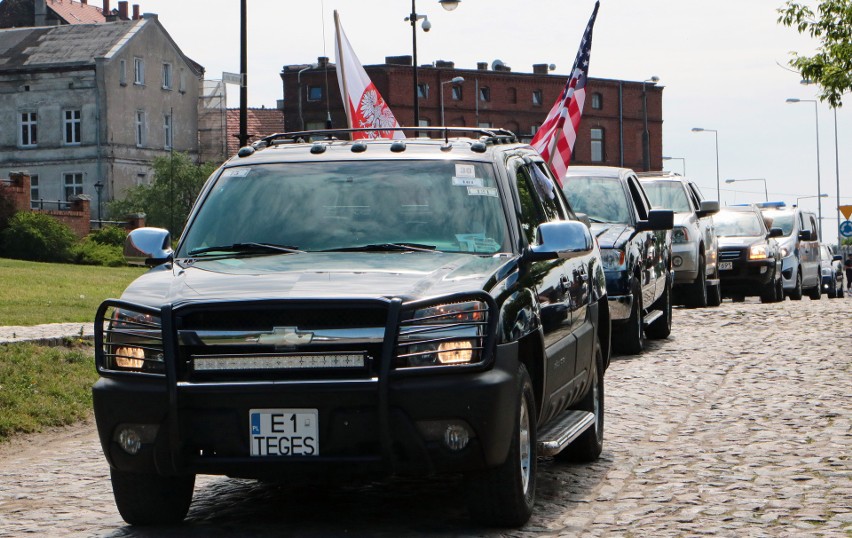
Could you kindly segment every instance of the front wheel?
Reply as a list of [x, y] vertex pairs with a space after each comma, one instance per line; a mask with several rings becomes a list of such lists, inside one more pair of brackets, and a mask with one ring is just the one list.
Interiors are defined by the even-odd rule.
[[817, 285], [812, 288], [808, 291], [808, 295], [811, 300], [820, 300], [821, 298], [821, 283], [818, 283]]
[[132, 525], [152, 525], [173, 524], [181, 522], [187, 514], [192, 498], [195, 480], [195, 475], [163, 476], [152, 473], [133, 473], [110, 469], [110, 473], [116, 506], [123, 520]]
[[618, 332], [612, 340], [613, 348], [620, 353], [633, 355], [641, 353], [644, 347], [643, 338], [643, 313], [642, 292], [638, 281], [635, 281], [631, 287], [633, 300], [632, 310], [630, 316], [625, 325], [619, 327]]
[[707, 293], [707, 306], [712, 307], [717, 307], [721, 305], [722, 301], [721, 285], [719, 271], [718, 266], [717, 266], [714, 277], [713, 277], [716, 282]]
[[537, 436], [536, 432], [535, 403], [532, 384], [525, 366], [521, 364], [516, 375], [517, 395], [517, 403], [514, 419], [515, 425], [508, 454], [505, 462], [498, 466], [467, 477], [467, 500], [468, 510], [473, 519], [488, 526], [519, 527], [527, 522], [532, 513], [535, 497], [537, 460], [536, 451]]
[[575, 462], [588, 462], [596, 460], [602, 453], [604, 433], [604, 377], [603, 358], [598, 337], [596, 336], [593, 378], [592, 386], [575, 409], [592, 412], [595, 419], [594, 424], [561, 452], [555, 457], [560, 460]]
[[703, 254], [699, 257], [698, 275], [696, 280], [685, 289], [685, 303], [687, 307], [694, 308], [705, 308], [708, 304], [708, 297], [706, 283], [706, 262]]
[[665, 339], [670, 335], [672, 324], [672, 308], [671, 281], [667, 276], [663, 295], [655, 303], [652, 308], [661, 310], [663, 314], [645, 329], [645, 333], [648, 338], [655, 339]]
[[795, 300], [797, 301], [802, 299], [803, 295], [802, 283], [802, 279], [801, 272], [797, 271], [796, 275], [796, 279], [794, 288], [789, 295], [791, 300]]

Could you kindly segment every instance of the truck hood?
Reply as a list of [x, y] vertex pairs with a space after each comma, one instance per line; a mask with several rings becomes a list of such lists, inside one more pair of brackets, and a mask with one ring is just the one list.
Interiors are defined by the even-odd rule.
[[121, 299], [154, 307], [188, 302], [281, 299], [401, 297], [406, 300], [448, 294], [465, 291], [488, 290], [516, 266], [515, 259], [507, 256], [483, 257], [467, 254], [394, 252], [390, 253], [306, 253], [263, 256], [181, 260], [155, 268], [135, 280], [124, 292]]
[[724, 237], [718, 237], [718, 244], [720, 248], [727, 247], [741, 247], [748, 246], [760, 242], [766, 242], [766, 239], [760, 236], [726, 236]]
[[591, 230], [597, 239], [600, 248], [604, 248], [609, 249], [622, 247], [629, 238], [633, 231], [633, 227], [627, 224], [613, 223], [591, 223]]

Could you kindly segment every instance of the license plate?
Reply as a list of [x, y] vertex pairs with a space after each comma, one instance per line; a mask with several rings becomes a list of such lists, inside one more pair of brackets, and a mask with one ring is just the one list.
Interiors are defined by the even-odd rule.
[[720, 262], [719, 265], [719, 269], [722, 270], [732, 270], [733, 268], [733, 262]]
[[250, 414], [250, 436], [251, 456], [319, 456], [318, 431], [318, 411], [314, 409], [251, 409]]

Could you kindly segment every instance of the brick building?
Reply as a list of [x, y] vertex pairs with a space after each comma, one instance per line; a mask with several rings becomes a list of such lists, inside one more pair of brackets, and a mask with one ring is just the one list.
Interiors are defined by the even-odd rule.
[[[478, 63], [475, 69], [458, 69], [453, 62], [439, 61], [418, 68], [419, 117], [421, 125], [441, 125], [441, 92], [443, 91], [444, 123], [449, 126], [501, 127], [511, 130], [525, 140], [530, 140], [564, 87], [568, 76], [551, 75], [547, 64], [534, 64], [532, 73], [518, 73], [496, 61], [490, 65], [485, 62]], [[643, 170], [642, 134], [644, 126], [643, 88], [647, 101], [647, 117], [649, 136], [650, 170], [662, 170], [662, 87], [649, 82], [589, 78], [586, 87], [586, 101], [572, 163], [630, 167], [638, 171]], [[335, 66], [325, 58], [319, 58], [316, 65], [286, 65], [281, 72], [283, 87], [285, 126], [287, 131], [323, 128], [329, 116], [334, 127], [345, 127], [347, 122], [340, 95]], [[411, 56], [386, 57], [386, 64], [364, 66], [367, 72], [402, 126], [411, 126], [414, 119]], [[465, 78], [462, 84], [444, 83], [458, 76]]]

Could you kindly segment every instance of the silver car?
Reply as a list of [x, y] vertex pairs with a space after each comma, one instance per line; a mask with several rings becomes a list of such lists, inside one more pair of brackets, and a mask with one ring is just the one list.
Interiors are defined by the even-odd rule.
[[803, 210], [795, 206], [787, 207], [781, 201], [757, 204], [761, 209], [767, 228], [782, 228], [783, 236], [777, 239], [781, 249], [783, 283], [785, 295], [794, 300], [800, 300], [805, 293], [813, 300], [819, 300], [821, 295], [820, 248], [817, 220], [813, 212]]

